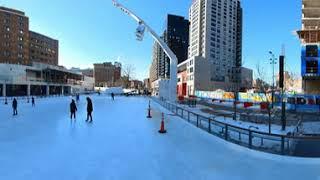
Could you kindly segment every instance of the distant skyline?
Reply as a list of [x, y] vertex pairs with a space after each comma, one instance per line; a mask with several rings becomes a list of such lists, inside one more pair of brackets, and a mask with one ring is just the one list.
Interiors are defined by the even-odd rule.
[[[136, 68], [136, 78], [141, 80], [148, 77], [151, 60], [153, 40], [147, 32], [143, 42], [139, 42], [135, 40], [135, 31], [137, 24], [133, 20], [118, 9], [113, 6], [111, 0], [101, 1], [69, 0], [71, 1], [57, 0], [53, 1], [33, 0], [1, 0], [0, 6], [3, 6], [24, 11], [29, 18], [30, 22], [30, 29], [59, 40], [59, 64], [69, 68], [74, 67], [86, 68], [93, 67], [93, 63], [109, 61], [120, 61], [123, 65], [128, 64], [133, 64]], [[293, 72], [300, 73], [300, 42], [293, 32], [301, 27], [301, 0], [269, 0], [266, 4], [259, 1], [242, 1], [242, 5], [244, 14], [243, 45], [243, 56], [244, 66], [255, 69], [256, 64], [260, 62], [261, 66], [265, 67], [268, 79], [271, 79], [271, 68], [268, 51], [272, 50], [278, 56], [281, 52], [281, 47], [283, 43], [286, 48], [286, 70]], [[147, 1], [149, 0], [118, 0], [123, 4], [136, 13], [148, 23], [156, 32], [160, 34], [167, 14], [171, 14], [180, 15], [188, 18], [188, 10], [192, 0], [181, 0], [177, 1], [167, 0]]]

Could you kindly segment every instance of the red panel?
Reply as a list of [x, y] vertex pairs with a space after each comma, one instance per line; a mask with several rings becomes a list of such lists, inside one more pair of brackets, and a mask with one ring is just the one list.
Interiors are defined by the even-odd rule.
[[186, 96], [187, 92], [187, 83], [183, 83], [182, 86], [182, 95], [185, 96]]

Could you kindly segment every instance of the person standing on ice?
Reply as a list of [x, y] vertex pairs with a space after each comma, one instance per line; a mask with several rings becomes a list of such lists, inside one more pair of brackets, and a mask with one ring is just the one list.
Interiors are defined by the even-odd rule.
[[76, 98], [77, 104], [80, 100], [80, 95], [78, 94], [77, 93]]
[[112, 91], [111, 95], [113, 102], [114, 100], [114, 96], [115, 96], [113, 92]]
[[[89, 97], [85, 98], [87, 99], [87, 120], [85, 121], [87, 121], [92, 122], [92, 118], [93, 106], [92, 101]], [[89, 117], [90, 117], [90, 121], [89, 121]]]
[[17, 115], [19, 113], [17, 111], [18, 103], [16, 99], [17, 98], [14, 98], [12, 104], [13, 112], [13, 116]]
[[73, 116], [75, 120], [76, 118], [76, 113], [77, 109], [76, 104], [73, 98], [71, 104], [70, 102], [70, 106], [71, 120], [72, 120]]
[[32, 100], [32, 107], [35, 107], [35, 100], [33, 96], [31, 102]]

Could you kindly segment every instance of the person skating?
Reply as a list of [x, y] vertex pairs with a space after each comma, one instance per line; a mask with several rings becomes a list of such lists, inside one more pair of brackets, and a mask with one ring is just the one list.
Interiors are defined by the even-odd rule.
[[[89, 97], [85, 98], [87, 99], [87, 121], [86, 119], [87, 122], [92, 122], [92, 118], [93, 106], [92, 101]], [[90, 117], [90, 121], [89, 121], [89, 117]]]
[[80, 95], [78, 94], [77, 93], [76, 98], [77, 104], [80, 100]]
[[71, 120], [72, 120], [73, 116], [75, 120], [76, 118], [76, 113], [77, 109], [76, 104], [73, 98], [71, 104], [70, 102], [70, 106]]
[[32, 107], [35, 107], [35, 100], [33, 96], [31, 100], [32, 102]]
[[112, 91], [111, 95], [113, 102], [114, 100], [114, 96], [115, 96], [113, 92]]
[[14, 98], [12, 104], [13, 112], [13, 116], [17, 115], [19, 113], [17, 111], [18, 103], [16, 99], [17, 98]]

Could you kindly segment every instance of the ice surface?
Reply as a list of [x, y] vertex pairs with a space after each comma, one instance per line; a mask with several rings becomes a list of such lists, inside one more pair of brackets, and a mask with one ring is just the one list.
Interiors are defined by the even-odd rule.
[[[226, 142], [203, 131], [174, 116], [156, 103], [151, 103], [153, 119], [146, 119], [148, 100], [140, 97], [119, 97], [113, 102], [109, 96], [93, 96], [94, 110], [93, 114], [94, 122], [90, 124], [85, 123], [86, 113], [86, 105], [84, 96], [78, 104], [77, 123], [71, 123], [69, 117], [69, 109], [70, 97], [59, 98], [37, 99], [35, 108], [24, 102], [19, 102], [18, 117], [12, 117], [11, 105], [0, 105], [0, 180], [106, 180], [113, 179], [162, 180], [166, 179], [181, 180], [224, 179], [267, 179], [302, 179], [315, 180], [320, 179], [320, 159], [310, 159], [287, 157], [253, 151], [243, 147]], [[158, 134], [161, 112], [165, 113], [167, 134]]]

